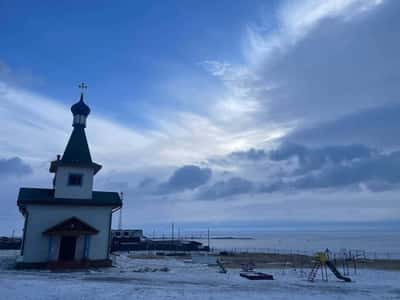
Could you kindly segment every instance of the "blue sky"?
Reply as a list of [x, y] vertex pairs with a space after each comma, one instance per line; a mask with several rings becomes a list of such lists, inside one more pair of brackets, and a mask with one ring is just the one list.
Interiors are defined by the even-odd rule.
[[396, 225], [399, 220], [400, 161], [399, 120], [400, 43], [397, 36], [399, 4], [394, 0], [207, 1], [67, 1], [0, 1], [0, 176], [5, 208], [0, 214], [0, 232], [21, 228], [22, 222], [15, 205], [19, 186], [51, 186], [48, 164], [58, 153], [62, 153], [71, 130], [71, 115], [68, 108], [79, 98], [78, 83], [83, 80], [88, 84], [86, 100], [93, 110], [88, 120], [87, 134], [94, 160], [105, 166], [96, 177], [96, 189], [125, 191], [124, 223], [129, 227], [152, 227], [152, 223], [219, 224], [316, 224], [384, 223]]
[[173, 95], [167, 95], [163, 83], [174, 77], [189, 78], [193, 83], [193, 90], [201, 90], [201, 86], [218, 89], [200, 64], [205, 60], [228, 60], [235, 63], [243, 61], [241, 54], [241, 43], [244, 36], [247, 22], [263, 18], [265, 13], [272, 12], [273, 2], [267, 4], [260, 1], [237, 1], [234, 6], [228, 1], [213, 2], [183, 1], [118, 1], [111, 3], [107, 1], [71, 1], [60, 3], [49, 1], [38, 2], [3, 2], [1, 13], [2, 25], [0, 31], [2, 38], [1, 56], [10, 68], [21, 74], [34, 74], [35, 82], [31, 84], [31, 89], [51, 96], [69, 104], [77, 92], [73, 88], [79, 80], [86, 79], [89, 83], [90, 96], [97, 109], [124, 118], [124, 122], [133, 122], [138, 126], [146, 126], [145, 116], [138, 114], [124, 114], [124, 105], [140, 109], [144, 106], [160, 106], [164, 109], [198, 109], [200, 105], [188, 99], [182, 100]]

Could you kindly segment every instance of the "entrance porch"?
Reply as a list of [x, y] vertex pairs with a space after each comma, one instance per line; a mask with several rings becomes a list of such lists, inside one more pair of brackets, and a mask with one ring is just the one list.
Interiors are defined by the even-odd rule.
[[69, 266], [67, 267], [80, 266], [85, 267], [90, 259], [90, 244], [92, 236], [98, 233], [99, 231], [76, 217], [72, 217], [44, 231], [43, 234], [48, 237], [48, 251], [47, 255], [49, 264], [51, 266]]

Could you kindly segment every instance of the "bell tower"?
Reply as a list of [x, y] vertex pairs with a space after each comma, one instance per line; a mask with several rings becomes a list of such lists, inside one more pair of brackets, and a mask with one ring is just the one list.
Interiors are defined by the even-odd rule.
[[93, 162], [91, 156], [85, 132], [87, 118], [90, 113], [90, 108], [84, 101], [84, 90], [88, 87], [83, 82], [79, 86], [81, 90], [80, 100], [76, 103], [72, 105], [71, 110], [73, 117], [73, 130], [61, 159], [58, 155], [56, 160], [51, 162], [50, 168], [50, 172], [55, 174], [53, 182], [55, 191], [54, 194], [55, 198], [72, 199], [92, 199], [93, 181], [94, 175], [101, 169], [101, 165]]

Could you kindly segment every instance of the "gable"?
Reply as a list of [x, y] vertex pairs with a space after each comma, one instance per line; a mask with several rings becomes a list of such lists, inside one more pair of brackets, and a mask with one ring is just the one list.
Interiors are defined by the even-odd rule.
[[72, 217], [70, 218], [65, 220], [47, 229], [42, 233], [45, 235], [90, 235], [97, 234], [99, 231], [93, 227], [81, 220], [76, 217]]

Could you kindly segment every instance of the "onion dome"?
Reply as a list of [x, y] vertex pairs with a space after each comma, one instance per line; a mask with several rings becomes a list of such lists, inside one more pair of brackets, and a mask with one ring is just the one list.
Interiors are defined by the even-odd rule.
[[74, 116], [79, 115], [88, 116], [90, 113], [90, 109], [88, 105], [84, 102], [83, 97], [83, 93], [81, 93], [81, 95], [80, 100], [71, 107], [71, 111]]

